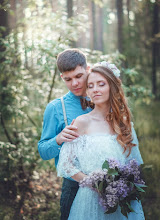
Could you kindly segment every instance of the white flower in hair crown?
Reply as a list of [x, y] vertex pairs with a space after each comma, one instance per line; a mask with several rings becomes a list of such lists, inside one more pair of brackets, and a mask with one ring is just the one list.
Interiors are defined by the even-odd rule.
[[116, 64], [111, 64], [105, 61], [101, 61], [103, 62], [100, 62], [96, 64], [95, 65], [95, 66], [99, 66], [99, 65], [109, 68], [117, 78], [120, 76], [120, 70], [114, 65]]

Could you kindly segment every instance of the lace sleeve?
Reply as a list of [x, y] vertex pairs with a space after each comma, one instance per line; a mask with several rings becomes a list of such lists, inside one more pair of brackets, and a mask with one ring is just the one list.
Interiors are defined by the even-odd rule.
[[57, 167], [57, 175], [63, 177], [68, 178], [80, 172], [81, 170], [80, 164], [78, 158], [78, 152], [79, 147], [83, 144], [82, 142], [82, 138], [80, 137], [70, 142], [64, 143], [62, 147], [60, 152], [59, 159]]
[[136, 159], [139, 165], [142, 164], [143, 164], [143, 160], [139, 149], [139, 144], [136, 133], [132, 122], [132, 129], [133, 143], [137, 145], [134, 147], [132, 147], [132, 150], [130, 155], [128, 159], [130, 160], [131, 159]]

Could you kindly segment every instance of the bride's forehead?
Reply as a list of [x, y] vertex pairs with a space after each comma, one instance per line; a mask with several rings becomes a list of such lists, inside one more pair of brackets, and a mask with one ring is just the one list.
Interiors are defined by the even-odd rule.
[[88, 77], [88, 83], [92, 82], [93, 80], [93, 82], [98, 81], [102, 81], [100, 80], [107, 81], [105, 77], [99, 73], [97, 72], [91, 72]]

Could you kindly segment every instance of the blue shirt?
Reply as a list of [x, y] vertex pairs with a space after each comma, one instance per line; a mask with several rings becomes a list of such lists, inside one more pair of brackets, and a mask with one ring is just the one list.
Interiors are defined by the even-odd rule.
[[[65, 128], [65, 124], [63, 114], [62, 106], [60, 98], [59, 98], [50, 102], [47, 106], [44, 113], [43, 126], [43, 128], [41, 138], [39, 142], [38, 143], [38, 150], [43, 160], [48, 160], [54, 158], [55, 158], [55, 166], [57, 166], [58, 161], [59, 157], [59, 153], [62, 145], [61, 146], [57, 144], [56, 140], [56, 136]], [[83, 114], [85, 114], [91, 111], [93, 109], [89, 108], [83, 110], [81, 106], [80, 100], [81, 96], [76, 96], [71, 92], [70, 91], [63, 97], [64, 101], [67, 118], [68, 124], [71, 124], [72, 120]]]

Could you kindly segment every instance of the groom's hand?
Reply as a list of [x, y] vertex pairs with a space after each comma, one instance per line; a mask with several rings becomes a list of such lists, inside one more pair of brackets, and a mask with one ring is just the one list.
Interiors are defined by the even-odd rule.
[[77, 132], [78, 127], [77, 129], [77, 127], [73, 125], [75, 120], [74, 118], [71, 124], [71, 125], [66, 126], [57, 136], [56, 139], [57, 144], [60, 145], [64, 142], [69, 142], [77, 138], [78, 136], [79, 138], [79, 134]]

